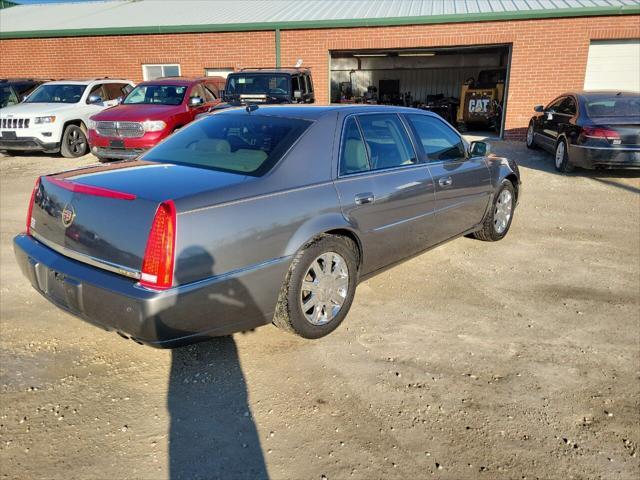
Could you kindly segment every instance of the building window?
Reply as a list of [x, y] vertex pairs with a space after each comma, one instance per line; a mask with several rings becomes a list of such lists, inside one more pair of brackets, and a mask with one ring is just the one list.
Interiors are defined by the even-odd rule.
[[142, 65], [143, 73], [143, 78], [145, 81], [152, 80], [162, 77], [175, 77], [181, 75], [180, 70], [180, 64], [148, 64]]
[[225, 78], [229, 75], [229, 74], [234, 72], [234, 68], [205, 68], [205, 76], [219, 76]]

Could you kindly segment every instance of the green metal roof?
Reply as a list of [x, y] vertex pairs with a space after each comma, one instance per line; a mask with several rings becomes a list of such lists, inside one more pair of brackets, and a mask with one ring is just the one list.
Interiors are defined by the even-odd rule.
[[176, 1], [154, 0], [113, 0], [94, 2], [20, 5], [0, 11], [0, 39], [73, 36], [234, 31], [400, 25], [446, 23], [629, 14], [640, 14], [640, 0], [348, 0], [186, 0]]

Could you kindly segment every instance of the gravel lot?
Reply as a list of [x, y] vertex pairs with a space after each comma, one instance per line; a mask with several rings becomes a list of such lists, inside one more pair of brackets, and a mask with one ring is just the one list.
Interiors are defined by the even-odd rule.
[[58, 310], [34, 292], [15, 266], [11, 237], [23, 229], [29, 195], [36, 176], [94, 162], [91, 156], [76, 160], [35, 156], [0, 158], [1, 271], [0, 400], [0, 473], [3, 478], [104, 479], [137, 478], [365, 479], [378, 478], [520, 478], [636, 479], [640, 473], [640, 175], [621, 172], [556, 175], [549, 154], [528, 152], [521, 143], [494, 142], [494, 151], [519, 159], [525, 186], [511, 231], [504, 241], [492, 244], [462, 238], [405, 263], [360, 285], [350, 315], [338, 330], [323, 340], [305, 341], [272, 327], [171, 351], [143, 347], [89, 325]]

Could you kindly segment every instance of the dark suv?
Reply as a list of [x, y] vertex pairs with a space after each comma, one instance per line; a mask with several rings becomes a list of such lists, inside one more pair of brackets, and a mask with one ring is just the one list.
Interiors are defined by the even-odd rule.
[[43, 80], [26, 79], [22, 78], [19, 79], [15, 78], [13, 79], [0, 79], [0, 108], [2, 108], [22, 102], [26, 96], [30, 94], [35, 88], [44, 82]]
[[314, 103], [315, 99], [310, 69], [304, 68], [248, 68], [228, 75], [225, 88], [224, 100], [227, 102], [226, 106], [250, 103], [265, 103], [270, 104], [293, 103]]

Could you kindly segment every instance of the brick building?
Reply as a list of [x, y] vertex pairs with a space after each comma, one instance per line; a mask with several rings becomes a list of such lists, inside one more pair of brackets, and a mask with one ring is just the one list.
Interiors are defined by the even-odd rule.
[[94, 76], [124, 77], [136, 81], [163, 75], [201, 76], [223, 74], [243, 67], [290, 66], [301, 60], [303, 65], [312, 69], [317, 103], [336, 101], [347, 83], [358, 97], [371, 85], [381, 94], [411, 94], [411, 101], [424, 102], [428, 98], [459, 97], [462, 83], [484, 70], [503, 70], [505, 74], [503, 133], [506, 138], [522, 137], [534, 105], [548, 102], [563, 91], [596, 88], [640, 90], [640, 0], [477, 1], [473, 0], [363, 0], [341, 1], [302, 0], [168, 1], [152, 0], [130, 1], [119, 0], [73, 4], [17, 6], [0, 10], [0, 77], [83, 78]]

